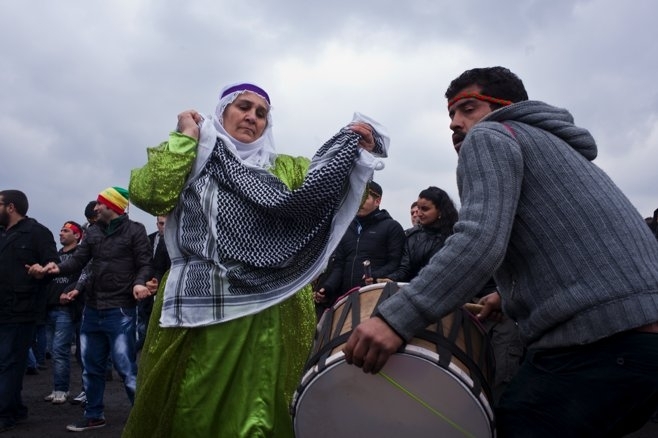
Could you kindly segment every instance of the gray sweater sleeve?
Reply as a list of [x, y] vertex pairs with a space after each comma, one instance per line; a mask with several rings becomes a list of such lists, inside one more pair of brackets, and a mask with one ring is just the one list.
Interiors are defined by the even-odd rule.
[[493, 274], [504, 258], [512, 228], [523, 176], [523, 159], [519, 146], [513, 137], [504, 128], [500, 130], [490, 129], [474, 129], [467, 138], [460, 151], [457, 172], [461, 203], [460, 218], [454, 228], [455, 232], [417, 277], [381, 305], [378, 314], [399, 334], [407, 341], [417, 332], [461, 305], [478, 292]]

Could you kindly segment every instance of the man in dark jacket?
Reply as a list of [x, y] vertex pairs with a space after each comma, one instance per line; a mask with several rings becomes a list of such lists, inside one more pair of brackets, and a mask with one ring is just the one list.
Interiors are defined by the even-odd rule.
[[[51, 393], [45, 396], [44, 400], [60, 405], [68, 400], [70, 386], [70, 368], [71, 346], [74, 336], [76, 322], [82, 310], [81, 296], [76, 299], [71, 299], [69, 293], [74, 289], [80, 278], [83, 270], [79, 270], [67, 275], [57, 276], [51, 280], [46, 289], [46, 301], [47, 307], [46, 330], [52, 343], [53, 373], [53, 389]], [[62, 248], [57, 252], [62, 262], [74, 254], [83, 235], [82, 226], [74, 221], [68, 221], [63, 224], [59, 234], [59, 238]]]
[[[150, 245], [152, 249], [152, 265], [154, 273], [154, 278], [160, 283], [165, 273], [169, 270], [171, 263], [165, 243], [164, 232], [166, 221], [166, 216], [157, 216], [156, 221], [157, 231], [148, 235]], [[143, 346], [148, 327], [150, 316], [152, 312], [154, 298], [152, 296], [142, 300], [138, 304], [137, 342], [136, 346], [138, 352]]]
[[[355, 287], [359, 287], [372, 283], [372, 279], [386, 277], [398, 268], [402, 254], [405, 240], [405, 234], [401, 225], [391, 217], [387, 211], [379, 208], [382, 197], [382, 189], [380, 185], [371, 180], [368, 184], [364, 200], [357, 213], [334, 253], [332, 268], [327, 274], [326, 278], [313, 295], [316, 303], [321, 306], [331, 306], [337, 298]], [[364, 269], [364, 261], [369, 261], [369, 267]]]
[[27, 407], [23, 405], [21, 395], [23, 376], [25, 372], [29, 347], [34, 339], [39, 303], [42, 299], [44, 280], [29, 276], [27, 266], [40, 266], [48, 263], [58, 261], [57, 251], [52, 233], [45, 227], [26, 215], [28, 208], [28, 200], [23, 192], [16, 190], [0, 190], [0, 428], [0, 432], [13, 429], [17, 421], [27, 417]]
[[96, 207], [98, 218], [96, 225], [88, 228], [87, 234], [72, 257], [57, 265], [53, 263], [45, 267], [45, 271], [52, 274], [65, 274], [81, 269], [91, 260], [91, 272], [86, 292], [81, 329], [81, 345], [84, 370], [83, 378], [87, 399], [84, 417], [81, 421], [67, 426], [69, 431], [81, 431], [103, 427], [105, 423], [103, 408], [103, 397], [108, 354], [112, 354], [113, 363], [123, 382], [130, 401], [134, 402], [137, 369], [135, 344], [136, 322], [136, 302], [151, 295], [145, 285], [152, 276], [151, 251], [144, 225], [130, 220], [125, 212], [128, 205], [128, 192], [122, 188], [110, 187], [99, 194]]

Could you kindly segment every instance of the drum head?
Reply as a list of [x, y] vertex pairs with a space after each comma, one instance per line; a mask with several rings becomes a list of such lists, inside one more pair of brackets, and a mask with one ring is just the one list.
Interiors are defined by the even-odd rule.
[[294, 422], [296, 438], [317, 437], [365, 438], [374, 437], [493, 437], [489, 415], [489, 405], [473, 395], [470, 388], [449, 371], [422, 357], [405, 353], [397, 353], [391, 357], [379, 375], [366, 374], [358, 367], [346, 364], [344, 360], [328, 360], [329, 365], [320, 374], [312, 370], [304, 377], [307, 381], [310, 373], [316, 373], [308, 382], [297, 400]]

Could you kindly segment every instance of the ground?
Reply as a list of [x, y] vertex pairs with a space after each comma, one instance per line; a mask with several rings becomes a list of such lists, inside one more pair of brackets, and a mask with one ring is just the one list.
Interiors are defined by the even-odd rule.
[[[99, 438], [120, 437], [130, 410], [130, 405], [122, 384], [115, 371], [113, 375], [113, 380], [107, 382], [104, 401], [107, 424], [104, 428], [78, 433], [66, 431], [66, 425], [82, 418], [83, 408], [67, 403], [58, 406], [42, 400], [51, 391], [52, 373], [51, 368], [40, 371], [38, 375], [26, 375], [24, 379], [23, 400], [28, 407], [29, 413], [28, 419], [18, 424], [16, 428], [10, 431], [0, 434], [0, 438], [25, 438], [44, 437], [51, 438], [80, 436], [86, 438]], [[629, 436], [633, 438], [658, 438], [658, 423], [649, 422], [644, 428]], [[78, 364], [73, 361], [72, 366], [71, 384], [73, 397], [78, 394], [81, 386], [80, 370]], [[50, 367], [51, 361], [46, 363]]]
[[[107, 424], [104, 428], [78, 433], [66, 431], [66, 425], [81, 419], [83, 415], [83, 409], [79, 406], [72, 405], [68, 402], [57, 406], [42, 399], [51, 392], [52, 373], [50, 359], [47, 363], [48, 369], [39, 371], [39, 375], [25, 375], [22, 394], [24, 403], [28, 408], [29, 412], [27, 420], [18, 423], [15, 429], [1, 434], [1, 438], [23, 438], [46, 437], [50, 438], [80, 436], [86, 438], [99, 438], [120, 437], [130, 410], [130, 403], [118, 375], [114, 372], [112, 381], [107, 381], [104, 400]], [[71, 396], [75, 397], [80, 391], [81, 386], [80, 367], [73, 361], [71, 376]]]

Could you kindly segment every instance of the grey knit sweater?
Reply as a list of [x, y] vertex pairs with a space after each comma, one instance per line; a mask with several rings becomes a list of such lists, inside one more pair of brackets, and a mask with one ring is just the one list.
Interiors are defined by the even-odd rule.
[[503, 300], [503, 310], [518, 323], [522, 337], [528, 346], [542, 348], [586, 344], [619, 332], [658, 321], [658, 244], [641, 216], [610, 178], [592, 162], [597, 153], [595, 141], [588, 131], [574, 125], [570, 112], [536, 101], [527, 101], [496, 110], [471, 129], [460, 149], [457, 176], [462, 207], [455, 232], [419, 276], [380, 306], [379, 313], [395, 331], [407, 339], [432, 321], [443, 316], [469, 299], [493, 274]]

